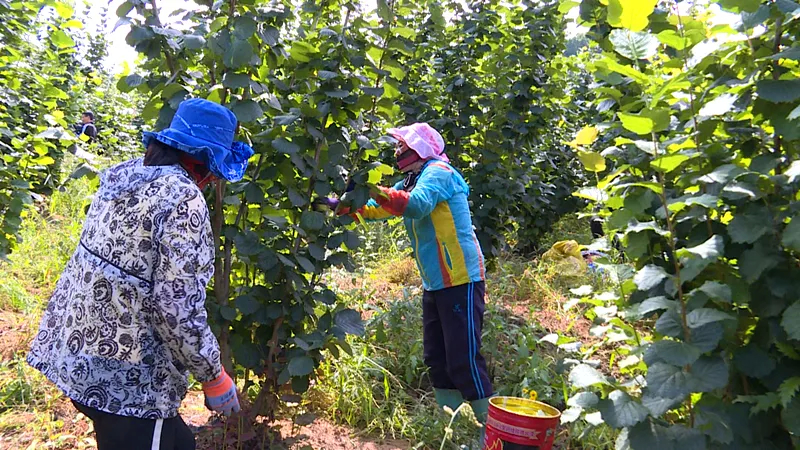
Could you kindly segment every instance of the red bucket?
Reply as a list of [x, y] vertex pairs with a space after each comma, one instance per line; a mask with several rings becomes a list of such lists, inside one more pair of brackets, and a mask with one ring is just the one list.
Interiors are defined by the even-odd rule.
[[541, 402], [522, 398], [510, 397], [494, 397], [490, 399], [485, 432], [484, 450], [551, 450], [554, 440], [561, 413], [555, 408]]

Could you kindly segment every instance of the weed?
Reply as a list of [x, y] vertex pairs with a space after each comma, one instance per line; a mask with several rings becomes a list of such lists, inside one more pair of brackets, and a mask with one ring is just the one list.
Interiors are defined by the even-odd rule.
[[541, 239], [539, 243], [539, 253], [543, 253], [552, 247], [552, 245], [559, 241], [570, 240], [574, 240], [580, 244], [584, 245], [588, 245], [593, 241], [589, 224], [589, 218], [581, 218], [576, 214], [567, 214], [554, 224], [550, 232], [546, 233]]
[[26, 312], [35, 312], [43, 307], [66, 263], [74, 251], [80, 235], [85, 215], [84, 209], [90, 203], [90, 196], [96, 188], [96, 180], [83, 178], [69, 182], [62, 191], [55, 191], [48, 204], [38, 209], [29, 209], [25, 213], [20, 235], [21, 239], [15, 251], [9, 257], [9, 262], [0, 262], [0, 310]]
[[354, 255], [358, 265], [362, 267], [373, 267], [389, 260], [399, 259], [407, 255], [410, 248], [409, 240], [404, 226], [401, 219], [391, 219], [384, 222], [371, 223], [360, 229], [362, 236], [364, 239], [358, 253]]

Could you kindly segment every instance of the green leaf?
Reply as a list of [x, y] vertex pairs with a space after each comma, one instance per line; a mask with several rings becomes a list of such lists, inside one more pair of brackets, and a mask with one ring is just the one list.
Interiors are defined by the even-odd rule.
[[788, 116], [787, 115], [787, 120], [792, 121], [797, 119], [800, 118], [800, 105], [798, 105], [793, 111], [792, 110]]
[[735, 102], [738, 100], [738, 96], [734, 94], [726, 93], [717, 97], [703, 106], [699, 111], [699, 115], [705, 117], [711, 117], [723, 115], [733, 110]]
[[258, 300], [250, 295], [242, 295], [237, 297], [234, 302], [237, 308], [242, 314], [247, 315], [255, 313], [261, 306]]
[[668, 130], [670, 126], [671, 120], [671, 111], [666, 108], [657, 108], [655, 109], [646, 109], [641, 111], [640, 114], [641, 116], [649, 118], [653, 121], [654, 125], [654, 131], [658, 132]]
[[601, 413], [604, 421], [609, 425], [615, 428], [619, 428], [630, 427], [642, 421], [648, 417], [648, 410], [640, 403], [634, 400], [626, 393], [620, 390], [614, 390], [609, 396], [607, 400], [601, 401], [597, 408]]
[[589, 387], [598, 384], [609, 384], [605, 377], [598, 371], [589, 365], [583, 364], [577, 364], [571, 371], [569, 375], [569, 381], [572, 386], [579, 389]]
[[748, 12], [753, 12], [757, 11], [762, 2], [759, 0], [720, 0], [719, 4], [722, 8], [727, 9], [734, 12], [739, 12], [743, 11]]
[[684, 49], [688, 46], [689, 42], [686, 38], [682, 36], [675, 30], [668, 29], [660, 32], [656, 35], [657, 39], [662, 43], [666, 45], [674, 48], [679, 51]]
[[[647, 32], [638, 32], [621, 29], [615, 29], [610, 32], [609, 39], [613, 45], [616, 52], [625, 57], [634, 61], [651, 59], [657, 53], [659, 42], [655, 36]], [[630, 0], [644, 3], [650, 0]]]
[[646, 378], [648, 389], [652, 391], [656, 396], [664, 398], [674, 398], [683, 397], [691, 392], [689, 385], [688, 375], [679, 367], [661, 362], [657, 362], [649, 366]]
[[293, 377], [291, 381], [291, 385], [293, 393], [302, 394], [307, 392], [310, 386], [310, 379], [307, 375], [303, 377]]
[[293, 60], [300, 62], [310, 62], [311, 58], [310, 54], [316, 52], [315, 48], [307, 43], [302, 41], [296, 40], [292, 42], [289, 52]]
[[199, 50], [204, 48], [206, 44], [206, 40], [203, 36], [195, 35], [184, 35], [182, 40], [182, 44], [184, 48], [191, 50]]
[[783, 424], [789, 432], [790, 431], [795, 436], [800, 435], [800, 397], [795, 397], [781, 412], [781, 419]]
[[669, 340], [664, 339], [654, 342], [647, 347], [644, 356], [645, 363], [650, 366], [659, 361], [678, 366], [682, 366], [694, 363], [700, 357], [701, 353], [700, 349], [684, 342]]
[[781, 322], [781, 325], [786, 332], [789, 338], [793, 340], [800, 341], [800, 301], [796, 301], [784, 311]]
[[706, 281], [702, 286], [689, 293], [692, 295], [696, 292], [701, 292], [713, 299], [717, 299], [727, 303], [732, 303], [732, 295], [731, 288], [727, 285], [714, 281]]
[[800, 47], [794, 47], [778, 53], [768, 58], [774, 60], [787, 59], [796, 61], [800, 61]]
[[578, 156], [580, 160], [583, 164], [586, 170], [593, 172], [601, 172], [606, 170], [606, 163], [605, 158], [598, 153], [594, 152], [578, 152]]
[[291, 124], [298, 120], [300, 116], [293, 114], [289, 114], [285, 115], [280, 115], [275, 117], [274, 120], [275, 124], [283, 126]]
[[685, 283], [690, 281], [697, 277], [704, 269], [717, 260], [724, 252], [724, 240], [720, 235], [715, 235], [702, 244], [694, 247], [679, 249], [676, 254], [680, 259], [682, 265], [681, 274], [681, 281]]
[[561, 417], [561, 424], [566, 424], [575, 422], [579, 419], [583, 411], [583, 409], [579, 407], [570, 407], [563, 411]]
[[308, 259], [302, 256], [296, 256], [296, 259], [301, 268], [307, 273], [311, 273], [312, 274], [316, 272], [316, 266]]
[[59, 16], [63, 19], [70, 19], [74, 14], [74, 10], [72, 6], [67, 2], [58, 1], [56, 2], [49, 2], [50, 5], [53, 6]]
[[289, 361], [288, 368], [289, 374], [293, 377], [303, 376], [308, 375], [314, 370], [314, 361], [311, 357], [307, 356], [296, 356]]
[[224, 320], [230, 321], [234, 320], [237, 316], [238, 315], [236, 309], [233, 308], [229, 306], [225, 305], [220, 307], [220, 313]]
[[695, 428], [699, 429], [713, 440], [722, 444], [729, 444], [734, 440], [734, 435], [732, 422], [727, 412], [727, 405], [711, 400], [711, 397], [704, 397], [695, 407]]
[[[74, 179], [79, 179], [85, 176], [90, 179], [94, 179], [99, 173], [97, 169], [89, 164], [83, 163], [78, 166], [75, 169], [69, 176], [69, 178]], [[25, 186], [20, 186], [24, 189], [29, 189], [29, 187]], [[20, 187], [19, 185], [14, 187]]]
[[667, 173], [671, 172], [676, 169], [682, 164], [686, 161], [690, 159], [690, 157], [685, 155], [679, 154], [671, 154], [669, 155], [665, 155], [653, 160], [650, 164], [653, 169], [662, 172]]
[[782, 236], [782, 245], [790, 249], [800, 252], [800, 216], [795, 216], [786, 227], [783, 232]]
[[714, 235], [706, 241], [699, 245], [694, 247], [685, 248], [678, 250], [678, 256], [683, 256], [687, 253], [689, 253], [703, 259], [716, 259], [720, 257], [725, 250], [725, 240], [719, 235]]
[[595, 406], [599, 402], [599, 398], [595, 393], [589, 392], [578, 392], [569, 399], [568, 398], [567, 405], [569, 406], [583, 408], [590, 408]]
[[746, 213], [736, 214], [734, 218], [728, 225], [728, 233], [733, 243], [744, 243], [751, 244], [755, 242], [765, 234], [773, 230], [772, 222], [769, 220], [770, 214], [766, 208], [760, 207]]
[[57, 30], [51, 34], [50, 38], [53, 44], [57, 47], [61, 49], [74, 47], [75, 43], [73, 39], [66, 33], [62, 30]]
[[126, 1], [119, 5], [119, 6], [116, 11], [116, 15], [119, 17], [124, 17], [128, 15], [129, 12], [133, 10], [134, 6], [132, 2], [130, 1]]
[[710, 352], [716, 349], [723, 335], [724, 330], [720, 322], [713, 322], [692, 330], [692, 344], [703, 352]]
[[652, 14], [657, 3], [657, 0], [608, 0], [608, 20], [610, 25], [617, 27], [626, 28], [633, 31], [640, 31], [646, 28], [648, 24], [648, 17]]
[[377, 11], [378, 15], [383, 21], [388, 23], [392, 21], [392, 12], [388, 5], [386, 0], [377, 0]]
[[699, 308], [688, 313], [686, 317], [687, 321], [687, 325], [691, 328], [697, 328], [706, 324], [726, 320], [736, 320], [736, 318], [730, 314], [725, 312], [709, 308]]
[[239, 16], [234, 21], [234, 35], [242, 40], [246, 40], [255, 34], [257, 25], [256, 21], [252, 18], [248, 16]]
[[289, 154], [294, 154], [298, 152], [300, 148], [296, 143], [291, 142], [284, 138], [278, 138], [274, 140], [273, 139], [272, 144], [273, 148], [282, 153]]
[[324, 249], [320, 245], [314, 244], [309, 244], [308, 247], [309, 253], [312, 257], [318, 261], [324, 261], [326, 253]]
[[757, 83], [757, 92], [760, 98], [773, 103], [786, 103], [793, 102], [800, 99], [800, 79], [794, 79], [790, 80], [762, 80]]
[[252, 45], [246, 40], [236, 39], [230, 47], [225, 53], [224, 58], [224, 62], [225, 66], [233, 69], [237, 69], [249, 64], [254, 55]]
[[365, 332], [365, 327], [361, 315], [358, 311], [349, 308], [339, 311], [334, 318], [334, 324], [346, 333], [358, 336], [363, 336]]
[[324, 70], [320, 70], [317, 74], [319, 78], [326, 81], [329, 80], [339, 77], [339, 74], [336, 72]]
[[254, 369], [260, 366], [261, 357], [257, 346], [250, 342], [243, 342], [237, 345], [232, 345], [233, 355], [237, 363], [246, 368]]
[[754, 12], [742, 12], [740, 16], [740, 23], [735, 24], [735, 28], [738, 31], [745, 32], [751, 30], [764, 23], [770, 16], [770, 6], [762, 5]]
[[306, 211], [302, 213], [300, 221], [300, 227], [308, 231], [317, 231], [323, 228], [324, 224], [324, 214], [314, 211]]
[[749, 377], [760, 379], [765, 377], [771, 373], [775, 369], [776, 363], [767, 352], [758, 347], [759, 346], [752, 342], [745, 346], [734, 351], [733, 363], [739, 371]]
[[663, 268], [653, 265], [647, 265], [637, 272], [634, 278], [634, 282], [641, 291], [647, 291], [654, 288], [664, 281], [663, 280], [669, 277]]
[[288, 193], [288, 197], [294, 207], [300, 207], [304, 206], [307, 202], [306, 197], [298, 192], [297, 190], [289, 188]]
[[710, 392], [717, 389], [722, 389], [728, 385], [729, 372], [726, 362], [719, 356], [702, 357], [691, 366], [690, 379], [690, 392]]
[[785, 380], [782, 382], [778, 390], [781, 400], [782, 405], [786, 407], [799, 392], [800, 394], [800, 376], [796, 376]]
[[655, 311], [670, 309], [677, 305], [676, 301], [670, 300], [663, 296], [649, 298], [641, 303], [638, 307], [637, 310], [640, 315], [645, 315]]
[[355, 250], [361, 245], [361, 241], [359, 237], [359, 234], [351, 230], [347, 230], [345, 233], [345, 244], [349, 250]]
[[647, 391], [646, 390], [641, 399], [642, 403], [648, 410], [653, 417], [660, 417], [681, 401], [681, 398], [674, 399], [670, 399], [654, 396]]
[[778, 265], [780, 261], [774, 248], [768, 247], [759, 240], [752, 248], [745, 251], [739, 259], [739, 271], [748, 283], [753, 283], [766, 271]]
[[654, 124], [653, 120], [647, 117], [640, 116], [619, 112], [618, 116], [622, 122], [623, 127], [629, 131], [642, 135], [649, 135], [654, 129]]
[[258, 103], [252, 100], [245, 100], [243, 101], [239, 101], [232, 105], [231, 109], [236, 116], [239, 122], [244, 123], [254, 122], [265, 114]]
[[745, 403], [751, 403], [755, 405], [750, 410], [751, 415], [757, 414], [761, 412], [765, 412], [780, 406], [780, 396], [774, 392], [769, 392], [765, 394], [749, 396], [739, 395], [735, 401]]
[[329, 97], [336, 98], [340, 99], [348, 97], [350, 94], [350, 92], [345, 90], [339, 89], [335, 90], [327, 91], [324, 93]]

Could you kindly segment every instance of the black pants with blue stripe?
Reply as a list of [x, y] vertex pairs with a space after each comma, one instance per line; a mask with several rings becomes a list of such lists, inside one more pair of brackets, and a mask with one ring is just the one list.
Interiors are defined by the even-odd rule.
[[493, 394], [484, 357], [480, 354], [482, 326], [483, 326], [485, 282], [477, 282], [434, 291], [425, 291], [423, 295], [423, 331], [424, 361], [428, 367], [433, 387], [439, 389], [458, 389], [464, 398], [470, 401], [488, 397]]

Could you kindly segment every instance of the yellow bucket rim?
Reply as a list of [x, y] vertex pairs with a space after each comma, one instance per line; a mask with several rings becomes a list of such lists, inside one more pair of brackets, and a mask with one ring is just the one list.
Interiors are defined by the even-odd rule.
[[[489, 400], [491, 405], [505, 412], [521, 416], [542, 419], [548, 419], [559, 418], [561, 414], [559, 410], [545, 403], [524, 398], [496, 396]], [[514, 409], [514, 407], [525, 406], [534, 407], [546, 414], [545, 416], [541, 416], [523, 413]]]

